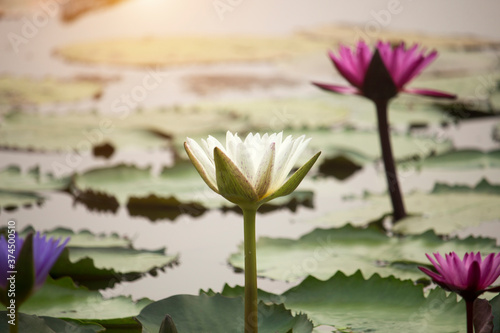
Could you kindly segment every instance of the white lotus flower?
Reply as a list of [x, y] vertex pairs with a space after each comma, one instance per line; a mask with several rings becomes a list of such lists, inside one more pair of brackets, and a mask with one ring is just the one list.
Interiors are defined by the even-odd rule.
[[272, 199], [292, 193], [302, 180], [318, 158], [320, 153], [314, 156], [287, 180], [288, 175], [311, 139], [305, 139], [304, 135], [296, 139], [289, 136], [283, 140], [283, 133], [266, 134], [262, 135], [249, 133], [243, 142], [237, 135], [228, 131], [226, 137], [226, 146], [222, 145], [218, 140], [211, 136], [206, 140], [202, 140], [201, 145], [188, 137], [184, 145], [187, 153], [200, 175], [210, 188], [230, 201], [239, 205], [255, 204], [259, 205]]

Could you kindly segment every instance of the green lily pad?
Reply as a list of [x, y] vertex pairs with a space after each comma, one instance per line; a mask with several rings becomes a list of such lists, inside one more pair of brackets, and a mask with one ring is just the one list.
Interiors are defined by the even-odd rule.
[[[155, 209], [177, 211], [172, 213], [174, 218], [182, 213], [197, 216], [201, 214], [207, 209], [234, 207], [229, 202], [208, 188], [190, 162], [180, 161], [173, 167], [164, 169], [158, 177], [152, 176], [149, 169], [141, 169], [133, 166], [121, 165], [109, 168], [95, 169], [74, 177], [73, 194], [78, 197], [82, 193], [86, 193], [90, 190], [108, 195], [115, 196], [120, 204], [127, 204], [130, 214], [141, 215], [155, 219]], [[286, 206], [293, 209], [294, 205], [302, 204], [307, 206], [311, 205], [313, 193], [309, 191], [296, 191], [290, 195], [276, 200], [263, 206], [264, 211]], [[142, 210], [138, 209], [142, 206]]]
[[[453, 186], [437, 183], [430, 193], [413, 192], [405, 195], [404, 199], [407, 211], [411, 215], [400, 221], [393, 227], [393, 231], [404, 234], [419, 234], [432, 229], [438, 234], [446, 234], [469, 227], [476, 226], [484, 222], [498, 221], [500, 217], [500, 207], [498, 203], [500, 199], [500, 185], [490, 185], [486, 180], [482, 180], [475, 187], [461, 186]], [[358, 226], [362, 226], [386, 216], [390, 216], [392, 211], [389, 197], [385, 195], [374, 195], [368, 194], [361, 200], [351, 199], [351, 208], [328, 213], [324, 216], [310, 221], [318, 225], [339, 227], [349, 223]]]
[[458, 98], [456, 102], [449, 104], [442, 105], [442, 108], [450, 113], [450, 115], [460, 119], [464, 119], [491, 114], [496, 114], [500, 113], [498, 101], [500, 92], [496, 83], [500, 78], [500, 73], [497, 69], [490, 72], [459, 77], [441, 78], [428, 79], [419, 81], [419, 85], [431, 89], [447, 91], [457, 94]]
[[130, 281], [137, 279], [147, 273], [155, 275], [159, 269], [163, 270], [166, 266], [170, 266], [176, 263], [179, 256], [166, 254], [164, 248], [155, 251], [134, 249], [129, 242], [114, 235], [107, 237], [91, 235], [88, 231], [74, 234], [57, 228], [54, 232], [48, 232], [48, 236], [61, 237], [71, 237], [70, 241], [49, 273], [55, 278], [69, 276], [75, 281], [92, 289], [111, 287], [117, 282], [125, 280]]
[[162, 37], [117, 39], [74, 43], [58, 48], [55, 53], [67, 60], [80, 62], [147, 67], [154, 66], [165, 66], [199, 64], [207, 64], [223, 62], [242, 62], [279, 60], [309, 53], [324, 52], [324, 45], [298, 36], [284, 37], [260, 37], [238, 36], [200, 37], [188, 36], [180, 37]]
[[[273, 131], [279, 131], [283, 129], [308, 129], [329, 128], [337, 125], [347, 125], [355, 127], [371, 128], [376, 129], [377, 125], [376, 111], [373, 103], [357, 96], [346, 96], [322, 93], [324, 94], [309, 97], [260, 100], [254, 100], [242, 102], [210, 103], [197, 104], [197, 107], [203, 110], [210, 110], [214, 112], [222, 112], [245, 119], [254, 128]], [[438, 124], [452, 121], [451, 117], [434, 105], [420, 101], [416, 98], [412, 98], [405, 96], [399, 96], [390, 106], [390, 121], [392, 126], [400, 126]]]
[[40, 173], [39, 168], [34, 168], [23, 174], [18, 166], [9, 166], [0, 170], [0, 208], [7, 210], [11, 210], [21, 206], [30, 206], [34, 204], [42, 204], [46, 198], [37, 191], [48, 190], [65, 189], [70, 182], [70, 178], [64, 178], [56, 179], [51, 174], [43, 175]]
[[37, 167], [31, 169], [26, 173], [22, 173], [20, 167], [12, 165], [0, 170], [0, 189], [7, 191], [27, 191], [50, 190], [61, 190], [67, 188], [70, 182], [70, 177], [60, 178], [56, 178], [51, 174], [41, 174], [39, 168]]
[[[382, 231], [373, 225], [365, 229], [360, 229], [348, 225], [341, 228], [317, 229], [297, 239], [291, 239], [260, 237], [257, 242], [257, 261], [258, 275], [276, 280], [287, 281], [295, 281], [310, 275], [320, 279], [327, 279], [335, 273], [340, 271], [348, 275], [354, 274], [357, 270], [361, 271], [366, 278], [376, 274], [385, 277], [392, 275], [398, 278], [416, 280], [428, 277], [416, 267], [430, 265], [425, 254], [435, 252], [446, 253], [454, 251], [461, 255], [470, 251], [486, 253], [499, 252], [494, 239], [472, 238], [443, 240], [430, 231], [420, 235], [404, 237], [389, 237]], [[238, 253], [231, 254], [228, 262], [237, 269], [244, 270], [244, 260], [242, 244]]]
[[[243, 298], [239, 297], [231, 298], [218, 295], [209, 296], [205, 295], [196, 296], [192, 295], [177, 295], [155, 302], [145, 307], [137, 318], [142, 325], [144, 333], [157, 333], [166, 314], [171, 316], [179, 332], [211, 332], [215, 333], [232, 332], [244, 332], [244, 305]], [[294, 315], [282, 305], [271, 304], [267, 305], [261, 302], [258, 306], [259, 318], [259, 332], [265, 333], [286, 332], [303, 333], [312, 332], [313, 326], [304, 314]]]
[[500, 168], [500, 150], [497, 150], [486, 152], [475, 150], [460, 150], [458, 151], [450, 151], [437, 156], [432, 156], [419, 162], [419, 166], [426, 168], [437, 168], [450, 170], [477, 169]]
[[[428, 34], [421, 32], [406, 31], [385, 29], [375, 29], [378, 31], [373, 34], [366, 31], [361, 27], [345, 24], [323, 24], [321, 25], [304, 28], [299, 31], [301, 34], [315, 40], [321, 40], [328, 44], [330, 48], [338, 43], [349, 45], [352, 44], [354, 39], [364, 39], [368, 42], [374, 43], [378, 40], [388, 41], [392, 44], [398, 44], [403, 40], [409, 45], [417, 43], [428, 48], [437, 48], [447, 52], [441, 53], [440, 51], [440, 56], [445, 57], [449, 54], [454, 54], [460, 51], [461, 57], [454, 58], [467, 58], [468, 53], [475, 53], [469, 61], [475, 62], [475, 56], [487, 52], [480, 52], [488, 49], [495, 50], [500, 46], [498, 40], [487, 39], [469, 35], [448, 34], [444, 35]], [[492, 51], [488, 58], [494, 58], [495, 54]], [[477, 66], [485, 65], [480, 63]]]
[[70, 102], [84, 99], [97, 98], [102, 94], [103, 84], [95, 80], [85, 80], [79, 79], [65, 80], [50, 78], [39, 80], [21, 77], [2, 76], [0, 79], [0, 106], [14, 106], [37, 105], [51, 103]]
[[[47, 317], [39, 317], [35, 315], [29, 315], [22, 313], [18, 313], [19, 327], [19, 332], [55, 333], [63, 332], [80, 333], [95, 333], [104, 332], [105, 328], [100, 325], [91, 323], [85, 323], [75, 320], [62, 320], [57, 318]], [[7, 312], [1, 310], [0, 315], [0, 332], [8, 332], [10, 327], [8, 320], [11, 320], [7, 316]]]
[[159, 148], [168, 146], [168, 140], [164, 137], [147, 128], [127, 128], [119, 126], [120, 122], [118, 118], [112, 118], [91, 113], [81, 114], [72, 113], [63, 115], [43, 114], [30, 114], [19, 112], [11, 112], [5, 116], [0, 139], [0, 146], [24, 150], [78, 152], [85, 153], [90, 151], [93, 146], [101, 145], [106, 142], [110, 143], [119, 148]]
[[35, 204], [40, 205], [45, 201], [45, 197], [42, 196], [34, 192], [28, 192], [24, 191], [20, 192], [6, 191], [0, 190], [0, 208], [8, 211], [16, 209], [21, 206], [29, 207]]
[[[337, 131], [321, 130], [303, 131], [305, 135], [312, 138], [308, 148], [312, 151], [322, 151], [322, 158], [339, 156], [343, 156], [348, 158], [357, 164], [363, 164], [380, 159], [381, 155], [379, 139], [377, 132], [367, 131], [341, 130]], [[441, 154], [452, 149], [452, 142], [445, 140], [441, 140], [431, 137], [416, 137], [409, 135], [392, 134], [391, 139], [395, 159], [401, 161], [409, 159], [422, 159], [434, 154]], [[286, 134], [290, 134], [297, 135], [299, 132], [286, 131]]]
[[88, 152], [94, 147], [107, 144], [117, 149], [148, 149], [169, 148], [171, 137], [180, 136], [184, 139], [186, 135], [208, 134], [214, 131], [224, 131], [230, 128], [234, 131], [248, 129], [247, 125], [242, 119], [235, 119], [228, 114], [205, 112], [195, 108], [162, 108], [145, 111], [131, 110], [123, 105], [119, 104], [114, 113], [109, 116], [92, 113], [43, 114], [29, 114], [25, 112], [10, 112], [4, 116], [0, 138], [0, 147], [25, 150], [76, 152], [83, 153]]
[[[41, 316], [47, 316], [64, 319], [75, 319], [87, 323], [92, 323], [101, 325], [107, 329], [137, 329], [141, 327], [133, 318], [147, 305], [152, 301], [147, 299], [142, 299], [137, 302], [133, 302], [130, 297], [121, 296], [107, 299], [104, 299], [98, 291], [90, 291], [83, 287], [76, 287], [71, 279], [67, 277], [57, 280], [47, 279], [46, 283], [30, 298], [18, 309], [26, 314]], [[5, 310], [5, 306], [0, 305], [0, 310]]]
[[[325, 325], [333, 326], [340, 332], [358, 333], [373, 332], [417, 332], [423, 328], [427, 332], [454, 333], [466, 333], [465, 312], [465, 305], [463, 301], [457, 302], [456, 294], [448, 294], [439, 288], [430, 291], [429, 295], [425, 297], [421, 286], [415, 286], [410, 280], [402, 281], [392, 277], [382, 278], [376, 274], [365, 280], [360, 272], [348, 277], [340, 272], [324, 282], [313, 277], [308, 277], [297, 286], [292, 288], [280, 295], [275, 295], [267, 293], [260, 293], [259, 298], [264, 301], [283, 302], [286, 308], [291, 309], [295, 313], [303, 313], [313, 320], [314, 326]], [[223, 291], [223, 295], [232, 296], [243, 295], [243, 287], [230, 288], [226, 286]]]
[[[71, 237], [67, 245], [69, 247], [85, 247], [89, 248], [110, 247], [116, 247], [131, 248], [132, 244], [131, 240], [119, 236], [118, 234], [114, 233], [110, 235], [100, 234], [94, 234], [87, 230], [76, 232], [66, 228], [57, 228], [53, 230], [42, 232], [49, 237], [65, 239]], [[22, 236], [34, 231], [33, 227], [26, 227], [21, 233]]]
[[[157, 250], [138, 250], [133, 248], [131, 241], [114, 234], [108, 236], [102, 235], [95, 235], [86, 230], [76, 233], [68, 229], [58, 228], [57, 229], [42, 233], [48, 237], [64, 239], [70, 236], [70, 241], [51, 270], [50, 275], [54, 278], [69, 276], [76, 282], [89, 288], [96, 289], [111, 287], [117, 282], [125, 280], [129, 281], [137, 279], [147, 273], [156, 275], [157, 271], [176, 264], [179, 256], [167, 254], [164, 248]], [[22, 231], [21, 236], [34, 231], [30, 226]]]
[[500, 185], [490, 185], [486, 180], [482, 180], [473, 188], [466, 186], [450, 186], [437, 183], [433, 190], [432, 195], [422, 201], [419, 205], [419, 211], [425, 214], [422, 216], [410, 216], [402, 220], [395, 225], [393, 229], [396, 232], [406, 234], [417, 234], [429, 230], [434, 230], [439, 234], [448, 234], [454, 231], [478, 225], [484, 222], [500, 221], [500, 207], [497, 202], [500, 198]]
[[123, 280], [134, 280], [139, 278], [148, 272], [155, 275], [158, 269], [162, 269], [167, 266], [172, 265], [178, 260], [178, 256], [165, 254], [165, 249], [161, 249], [156, 251], [138, 250], [118, 247], [76, 247], [68, 246], [63, 252], [56, 263], [51, 270], [50, 274], [55, 278], [66, 276], [72, 277], [75, 281], [92, 289], [110, 287], [116, 282]]

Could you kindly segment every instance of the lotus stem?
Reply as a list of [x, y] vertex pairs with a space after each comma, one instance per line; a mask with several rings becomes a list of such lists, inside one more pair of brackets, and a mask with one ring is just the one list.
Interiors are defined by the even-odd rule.
[[374, 102], [377, 110], [378, 128], [380, 140], [382, 154], [387, 182], [388, 190], [393, 208], [393, 219], [395, 223], [407, 216], [404, 205], [400, 189], [393, 155], [391, 145], [388, 120], [388, 111], [387, 109], [389, 100], [375, 100]]
[[258, 333], [258, 316], [257, 281], [256, 250], [255, 224], [257, 208], [242, 208], [244, 219], [244, 237], [245, 271], [245, 312], [244, 316], [245, 324], [245, 333]]
[[467, 300], [465, 301], [466, 305], [466, 309], [467, 323], [467, 333], [474, 333], [473, 322], [473, 310], [474, 300], [470, 301], [471, 300]]

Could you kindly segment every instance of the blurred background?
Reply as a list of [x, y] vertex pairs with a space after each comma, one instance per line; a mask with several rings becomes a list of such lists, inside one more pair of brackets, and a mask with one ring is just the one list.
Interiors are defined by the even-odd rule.
[[[362, 98], [330, 95], [309, 84], [313, 81], [344, 83], [328, 59], [327, 50], [335, 51], [340, 44], [353, 45], [361, 38], [372, 45], [379, 39], [420, 43], [429, 50], [437, 49], [441, 56], [411, 85], [424, 88], [435, 88], [459, 94], [459, 101], [438, 104], [430, 99], [401, 96], [393, 103], [390, 114], [403, 191], [430, 193], [437, 182], [474, 188], [483, 178], [491, 184], [499, 184], [500, 113], [500, 43], [499, 2], [385, 0], [381, 1], [349, 1], [149, 0], [9, 0], [0, 3], [0, 224], [14, 218], [20, 231], [29, 226], [44, 232], [61, 227], [77, 233], [88, 229], [91, 233], [123, 236], [133, 248], [151, 252], [165, 247], [170, 259], [141, 268], [145, 274], [120, 283], [121, 276], [99, 287], [104, 296], [131, 295], [135, 299], [146, 297], [156, 300], [176, 294], [197, 294], [199, 289], [220, 290], [225, 283], [243, 285], [243, 276], [227, 263], [243, 239], [241, 215], [208, 190], [187, 160], [181, 145], [187, 135], [197, 139], [232, 131], [304, 133], [313, 138], [307, 155], [323, 149], [322, 159], [294, 197], [282, 200], [258, 217], [257, 236], [297, 238], [321, 226], [341, 226], [349, 221], [362, 226], [390, 211], [386, 196], [380, 205], [359, 200], [366, 192], [382, 195], [387, 187], [380, 161], [374, 107]], [[500, 239], [500, 212], [494, 206], [478, 207], [465, 213], [471, 224], [458, 224], [436, 231], [462, 237], [473, 234]], [[296, 283], [260, 278], [259, 287], [278, 294]], [[433, 208], [411, 207], [407, 210], [433, 216]]]

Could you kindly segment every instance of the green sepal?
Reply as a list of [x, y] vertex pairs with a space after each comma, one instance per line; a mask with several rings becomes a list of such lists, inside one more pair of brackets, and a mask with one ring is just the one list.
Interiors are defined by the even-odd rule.
[[167, 314], [163, 320], [159, 330], [159, 333], [178, 333], [177, 329], [173, 320], [171, 316]]
[[319, 152], [315, 155], [306, 163], [295, 172], [280, 188], [271, 195], [263, 199], [261, 202], [262, 204], [278, 197], [285, 196], [291, 194], [298, 186], [312, 167], [319, 157], [322, 152]]
[[376, 49], [366, 72], [362, 88], [362, 92], [364, 96], [374, 101], [379, 100], [388, 100], [396, 96], [398, 92], [398, 89], [379, 53], [378, 49]]
[[216, 173], [217, 186], [220, 194], [228, 200], [236, 204], [254, 203], [258, 202], [258, 196], [255, 190], [248, 180], [228, 156], [223, 153], [217, 146], [214, 150], [214, 158]]
[[33, 253], [33, 233], [31, 233], [26, 236], [21, 249], [16, 261], [16, 270], [17, 272], [15, 276], [16, 282], [16, 306], [18, 307], [25, 301], [30, 297], [34, 290], [35, 282], [35, 271]]

